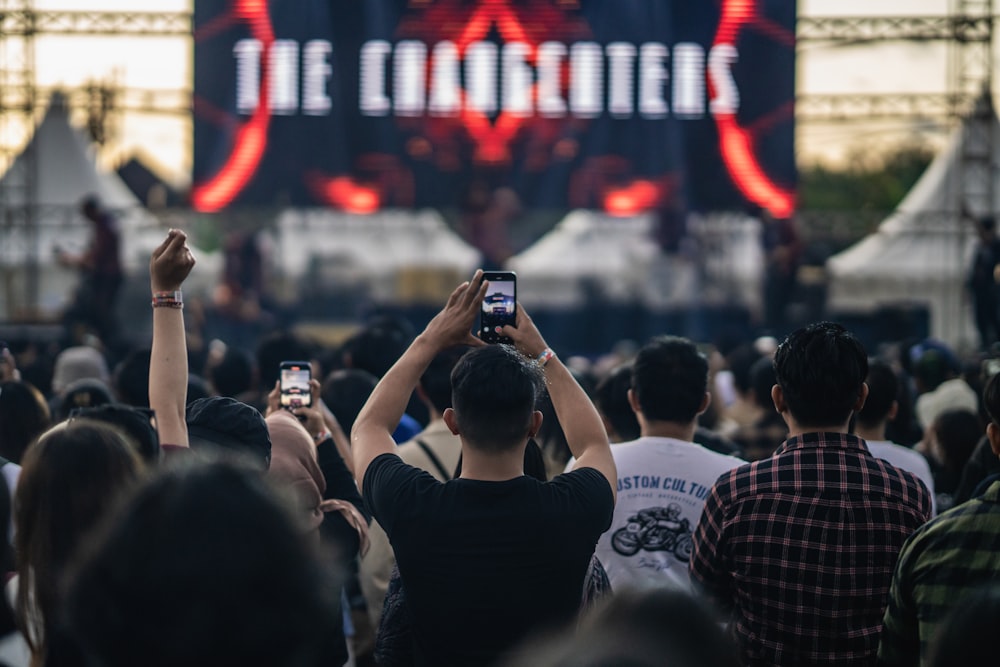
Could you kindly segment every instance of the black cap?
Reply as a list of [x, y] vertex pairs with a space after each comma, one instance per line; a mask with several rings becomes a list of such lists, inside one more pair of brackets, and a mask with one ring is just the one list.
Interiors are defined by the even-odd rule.
[[213, 446], [242, 454], [261, 464], [263, 469], [269, 468], [271, 453], [271, 441], [265, 420], [259, 411], [252, 406], [228, 397], [211, 397], [194, 400], [187, 407], [186, 420], [192, 449], [202, 449]]
[[63, 421], [75, 410], [92, 408], [113, 403], [115, 402], [110, 390], [104, 382], [91, 378], [84, 378], [71, 383], [66, 388], [63, 396], [59, 399], [55, 417], [57, 421]]
[[150, 419], [155, 416], [152, 410], [124, 404], [109, 403], [95, 407], [73, 409], [70, 417], [75, 418], [81, 418], [104, 422], [120, 428], [133, 440], [138, 449], [138, 453], [147, 463], [156, 464], [160, 457], [159, 436]]

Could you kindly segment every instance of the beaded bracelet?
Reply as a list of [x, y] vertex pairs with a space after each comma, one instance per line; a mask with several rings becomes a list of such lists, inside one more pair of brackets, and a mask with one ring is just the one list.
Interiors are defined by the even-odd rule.
[[183, 308], [183, 293], [179, 290], [174, 291], [162, 291], [154, 292], [152, 296], [152, 308], [165, 307], [179, 309]]
[[537, 356], [536, 361], [540, 366], [544, 367], [550, 360], [556, 356], [554, 352], [550, 348], [546, 348]]

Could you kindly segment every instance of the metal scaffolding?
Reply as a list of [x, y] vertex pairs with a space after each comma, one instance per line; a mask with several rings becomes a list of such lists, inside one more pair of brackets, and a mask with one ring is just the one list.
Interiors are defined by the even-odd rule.
[[[866, 95], [855, 94], [799, 96], [796, 117], [803, 122], [816, 122], [904, 118], [974, 118], [964, 144], [960, 183], [970, 184], [964, 193], [972, 210], [989, 210], [993, 203], [992, 110], [993, 0], [952, 0], [948, 15], [897, 17], [831, 17], [799, 16], [796, 40], [801, 44], [863, 45], [891, 41], [939, 42], [949, 44], [948, 80], [943, 93]], [[35, 72], [35, 37], [39, 35], [89, 35], [143, 37], [192, 37], [193, 19], [191, 12], [157, 12], [39, 11], [31, 0], [0, 0], [0, 166], [6, 171], [33, 127], [37, 110], [45, 106], [54, 91], [37, 87]], [[23, 178], [5, 180], [0, 190], [0, 252], [21, 252], [30, 259], [25, 284], [16, 286], [9, 276], [2, 276], [7, 304], [21, 304], [19, 311], [29, 315], [37, 300], [37, 276], [36, 253], [10, 246], [14, 237], [29, 245], [36, 237], [34, 209], [37, 166], [30, 155], [23, 156]], [[70, 109], [86, 109], [90, 132], [97, 140], [115, 136], [108, 123], [125, 112], [189, 116], [192, 108], [192, 90], [123, 89], [112, 82], [93, 84], [78, 90], [65, 91]]]

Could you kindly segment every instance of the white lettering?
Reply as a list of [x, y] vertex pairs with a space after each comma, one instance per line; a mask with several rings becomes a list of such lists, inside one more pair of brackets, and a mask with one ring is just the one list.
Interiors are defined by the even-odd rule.
[[292, 115], [298, 110], [298, 72], [299, 44], [293, 40], [275, 40], [270, 47], [269, 56], [269, 108], [274, 115]]
[[303, 85], [302, 110], [305, 115], [319, 116], [328, 114], [332, 107], [332, 100], [327, 93], [327, 83], [331, 76], [332, 69], [326, 58], [332, 53], [332, 44], [325, 40], [310, 40], [303, 48]]
[[528, 44], [517, 42], [504, 45], [502, 58], [503, 66], [503, 85], [502, 106], [505, 111], [517, 116], [530, 116], [532, 112], [532, 73], [526, 61], [530, 51]]
[[583, 118], [593, 118], [600, 115], [602, 108], [603, 70], [603, 55], [600, 47], [597, 43], [589, 42], [581, 42], [573, 45], [570, 50], [571, 85], [570, 92], [570, 108], [574, 115]]
[[420, 115], [424, 112], [426, 84], [425, 78], [427, 50], [426, 45], [420, 42], [412, 40], [407, 40], [399, 43], [396, 48], [394, 56], [394, 109], [397, 116], [411, 117]]
[[612, 116], [619, 118], [631, 117], [634, 112], [633, 87], [634, 62], [636, 54], [636, 49], [634, 45], [622, 42], [616, 42], [608, 45], [606, 50], [609, 62], [609, 96], [608, 109]]
[[260, 41], [255, 39], [241, 39], [234, 44], [233, 52], [236, 59], [236, 105], [238, 113], [248, 115], [254, 113], [259, 103], [260, 77], [260, 58], [262, 51], [262, 45]]
[[692, 43], [681, 43], [674, 46], [673, 61], [673, 81], [672, 104], [675, 117], [682, 119], [696, 119], [704, 116], [705, 85], [705, 53], [700, 45]]
[[435, 46], [432, 55], [432, 75], [429, 108], [430, 114], [438, 116], [448, 116], [457, 114], [460, 109], [461, 100], [460, 93], [458, 49], [452, 41], [442, 41]]
[[486, 114], [491, 114], [497, 111], [496, 69], [497, 65], [497, 46], [489, 42], [476, 42], [468, 46], [465, 63], [465, 74], [466, 88], [468, 92], [467, 108]]
[[373, 40], [365, 43], [362, 47], [360, 57], [360, 82], [359, 105], [363, 114], [369, 116], [387, 116], [391, 108], [390, 101], [385, 93], [386, 59], [393, 49], [389, 42], [382, 40]]
[[639, 64], [640, 71], [639, 90], [639, 111], [642, 116], [653, 119], [661, 119], [666, 118], [669, 111], [669, 107], [663, 97], [664, 82], [670, 77], [664, 63], [669, 55], [666, 46], [659, 43], [652, 42], [644, 44], [640, 47]]
[[738, 110], [740, 105], [740, 99], [739, 92], [732, 74], [731, 65], [739, 60], [739, 54], [735, 47], [729, 44], [721, 44], [710, 49], [708, 75], [715, 93], [714, 97], [710, 104], [710, 111], [715, 115], [735, 114]]
[[539, 46], [537, 61], [538, 85], [538, 109], [542, 116], [548, 118], [560, 118], [566, 116], [566, 104], [560, 93], [561, 75], [561, 64], [566, 55], [567, 50], [564, 44], [556, 42], [545, 42]]

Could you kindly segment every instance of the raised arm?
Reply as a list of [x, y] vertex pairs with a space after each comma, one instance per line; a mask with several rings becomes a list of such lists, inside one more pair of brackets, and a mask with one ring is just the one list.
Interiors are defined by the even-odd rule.
[[477, 271], [472, 280], [456, 287], [443, 310], [437, 314], [401, 357], [382, 378], [359, 413], [352, 429], [351, 444], [355, 473], [359, 487], [363, 488], [364, 475], [370, 463], [381, 454], [394, 452], [396, 447], [391, 436], [406, 408], [409, 398], [429, 364], [440, 351], [458, 345], [481, 346], [485, 344], [470, 333], [480, 309], [488, 284], [482, 278], [482, 271]]
[[195, 264], [195, 259], [186, 244], [186, 234], [179, 230], [170, 230], [164, 242], [152, 252], [150, 264], [150, 281], [153, 298], [153, 336], [149, 378], [149, 402], [156, 415], [158, 433], [161, 443], [189, 446], [185, 416], [188, 376], [187, 353], [182, 305], [172, 294], [181, 290], [181, 286]]
[[591, 467], [604, 474], [616, 498], [617, 473], [608, 438], [601, 417], [590, 399], [569, 371], [556, 356], [552, 355], [543, 338], [520, 302], [517, 307], [517, 327], [505, 326], [502, 334], [511, 338], [520, 352], [543, 363], [547, 386], [554, 410], [565, 435], [570, 450], [577, 461], [574, 468]]

